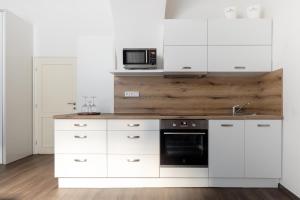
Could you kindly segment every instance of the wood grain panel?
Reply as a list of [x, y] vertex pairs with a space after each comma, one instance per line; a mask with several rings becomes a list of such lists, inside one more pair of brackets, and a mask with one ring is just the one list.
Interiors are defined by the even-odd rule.
[[[251, 104], [247, 106], [248, 112], [254, 112], [258, 114], [263, 114], [282, 115], [282, 70], [278, 70], [273, 72], [259, 76], [246, 77], [228, 76], [224, 77], [218, 76], [197, 77], [189, 78], [168, 77], [168, 78], [158, 76], [152, 77], [115, 76], [114, 82], [115, 86], [114, 97], [115, 95], [115, 113], [144, 113], [178, 115], [194, 115], [231, 114], [231, 110], [232, 106], [237, 104], [241, 105], [250, 102]], [[124, 91], [140, 91], [140, 98], [128, 98], [124, 97]]]

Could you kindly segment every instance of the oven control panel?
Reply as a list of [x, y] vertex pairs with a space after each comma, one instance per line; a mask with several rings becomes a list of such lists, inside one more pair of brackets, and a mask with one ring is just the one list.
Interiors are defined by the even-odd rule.
[[161, 129], [207, 129], [208, 127], [208, 121], [206, 120], [200, 120], [202, 119], [196, 120], [181, 120], [176, 119], [172, 120], [167, 119], [169, 120], [162, 120], [160, 121], [160, 125]]

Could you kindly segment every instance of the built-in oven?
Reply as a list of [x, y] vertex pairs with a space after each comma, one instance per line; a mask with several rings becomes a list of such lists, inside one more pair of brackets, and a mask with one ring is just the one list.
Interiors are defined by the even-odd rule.
[[208, 120], [180, 120], [176, 119], [174, 120], [161, 120], [160, 125], [160, 163], [161, 167], [187, 167], [208, 168]]

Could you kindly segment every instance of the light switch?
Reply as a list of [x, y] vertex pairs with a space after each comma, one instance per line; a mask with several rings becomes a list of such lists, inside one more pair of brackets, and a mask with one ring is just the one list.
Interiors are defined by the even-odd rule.
[[125, 97], [134, 98], [136, 98], [140, 96], [139, 93], [139, 91], [125, 91], [124, 94]]

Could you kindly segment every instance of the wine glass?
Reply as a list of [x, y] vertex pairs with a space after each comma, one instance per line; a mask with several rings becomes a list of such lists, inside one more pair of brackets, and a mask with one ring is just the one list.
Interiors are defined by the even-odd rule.
[[95, 102], [96, 96], [92, 96], [91, 99], [92, 97], [91, 111], [92, 112], [96, 112], [97, 107], [96, 106]]
[[81, 108], [81, 112], [85, 113], [89, 111], [89, 109], [87, 103], [87, 99], [88, 97], [87, 96], [83, 96], [84, 102], [84, 103]]

